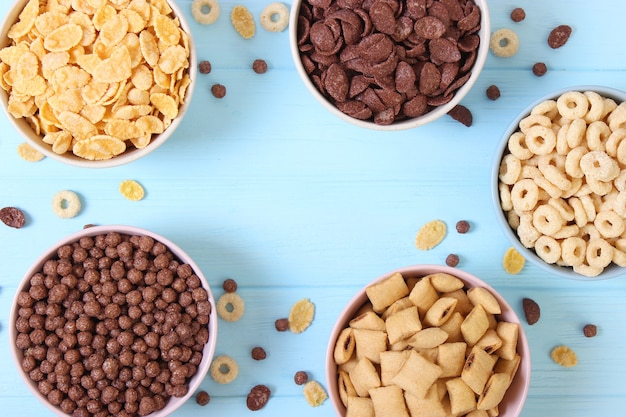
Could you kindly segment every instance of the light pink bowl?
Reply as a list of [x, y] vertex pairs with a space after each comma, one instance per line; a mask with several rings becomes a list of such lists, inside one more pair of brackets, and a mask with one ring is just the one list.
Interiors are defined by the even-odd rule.
[[217, 339], [217, 316], [214, 297], [208, 283], [201, 270], [185, 252], [175, 244], [162, 236], [150, 231], [135, 227], [120, 225], [90, 227], [69, 235], [56, 243], [39, 256], [25, 274], [17, 290], [11, 307], [9, 333], [10, 345], [13, 361], [20, 375], [27, 386], [35, 396], [51, 411], [60, 417], [72, 417], [48, 402], [47, 398], [40, 393], [37, 386], [21, 368], [21, 364], [23, 357], [21, 352], [15, 345], [17, 334], [14, 323], [17, 318], [17, 295], [30, 284], [30, 277], [42, 268], [45, 261], [55, 255], [57, 250], [60, 246], [78, 241], [81, 237], [94, 236], [111, 232], [117, 232], [121, 234], [149, 236], [167, 246], [174, 255], [183, 263], [189, 264], [200, 279], [203, 287], [207, 291], [211, 308], [209, 323], [209, 339], [204, 348], [202, 360], [197, 369], [196, 373], [188, 383], [188, 393], [183, 397], [177, 398], [171, 397], [163, 409], [150, 414], [149, 417], [164, 417], [169, 415], [185, 403], [197, 390], [208, 372], [211, 363], [214, 356]]
[[527, 339], [518, 316], [505, 299], [489, 285], [480, 279], [459, 269], [440, 265], [414, 265], [391, 271], [373, 280], [360, 290], [356, 294], [347, 304], [340, 314], [331, 332], [326, 354], [326, 380], [330, 398], [337, 415], [341, 417], [345, 417], [346, 410], [339, 395], [337, 376], [337, 366], [334, 361], [334, 349], [337, 338], [342, 330], [348, 326], [348, 322], [354, 317], [356, 313], [368, 300], [365, 289], [368, 286], [383, 280], [392, 274], [398, 272], [405, 278], [410, 277], [421, 277], [432, 273], [443, 272], [453, 275], [465, 282], [467, 289], [474, 287], [483, 287], [490, 291], [500, 304], [503, 313], [499, 316], [502, 320], [519, 324], [519, 331], [517, 351], [521, 357], [521, 361], [515, 377], [499, 406], [499, 417], [515, 417], [519, 416], [523, 408], [528, 392], [531, 373], [531, 357]]

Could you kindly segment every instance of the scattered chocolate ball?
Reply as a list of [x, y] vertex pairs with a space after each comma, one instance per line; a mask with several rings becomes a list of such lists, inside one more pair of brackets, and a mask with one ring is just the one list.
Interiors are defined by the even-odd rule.
[[294, 382], [298, 385], [302, 385], [308, 381], [308, 374], [304, 371], [297, 371], [294, 376]]
[[458, 265], [459, 261], [459, 256], [455, 254], [449, 254], [446, 258], [446, 265], [450, 266], [451, 267], [455, 267]]
[[593, 324], [588, 324], [583, 327], [583, 333], [585, 337], [595, 337], [597, 334], [597, 326]]
[[265, 360], [267, 355], [265, 350], [261, 347], [256, 347], [252, 348], [251, 355], [254, 360]]
[[523, 8], [517, 7], [518, 8], [513, 9], [510, 16], [512, 21], [517, 23], [522, 21], [525, 19], [526, 15], [525, 16], [525, 11]]
[[289, 322], [287, 318], [280, 318], [275, 321], [275, 327], [277, 331], [282, 332], [288, 330], [289, 326]]
[[496, 101], [500, 96], [501, 94], [499, 88], [495, 85], [490, 85], [486, 90], [486, 95], [488, 99]]
[[533, 64], [532, 71], [535, 76], [536, 76], [540, 77], [546, 74], [547, 70], [547, 67], [545, 63], [540, 62]]
[[456, 223], [456, 229], [458, 233], [463, 234], [467, 233], [470, 229], [470, 225], [468, 221], [464, 220], [461, 220]]
[[253, 63], [252, 67], [254, 72], [258, 74], [263, 74], [267, 71], [268, 67], [266, 61], [262, 59], [256, 59]]
[[19, 229], [24, 226], [25, 222], [25, 217], [23, 211], [15, 207], [5, 207], [0, 210], [0, 220], [6, 225], [10, 227]]
[[238, 287], [238, 286], [237, 282], [233, 279], [229, 278], [225, 280], [224, 279], [223, 286], [224, 291], [228, 293], [232, 293], [236, 291]]
[[226, 93], [226, 87], [223, 85], [219, 84], [215, 84], [211, 87], [211, 91], [214, 96], [215, 97], [219, 99], [225, 97]]
[[206, 60], [202, 60], [204, 61], [200, 61], [198, 65], [199, 72], [202, 74], [207, 74], [211, 72], [212, 67], [210, 62]]
[[199, 405], [203, 406], [207, 405], [210, 401], [210, 395], [205, 391], [201, 391], [196, 394], [196, 401]]

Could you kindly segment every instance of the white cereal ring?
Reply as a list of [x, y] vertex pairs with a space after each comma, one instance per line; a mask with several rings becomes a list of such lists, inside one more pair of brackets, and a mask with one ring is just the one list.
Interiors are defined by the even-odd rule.
[[578, 236], [584, 239], [584, 240], [588, 242], [592, 240], [598, 239], [602, 239], [600, 234], [593, 223], [589, 223], [580, 228], [580, 236]]
[[540, 114], [530, 114], [522, 119], [519, 123], [519, 127], [522, 132], [526, 133], [529, 128], [533, 126], [538, 125], [546, 127], [551, 127], [553, 123], [551, 119], [547, 116]]
[[[539, 177], [534, 179], [535, 183], [539, 187], [540, 191], [540, 197], [543, 190], [549, 197], [554, 198], [558, 198], [563, 196], [563, 190], [562, 190], [547, 179], [542, 175]], [[546, 199], [542, 197], [541, 200]]]
[[619, 175], [613, 181], [613, 183], [616, 189], [621, 192], [626, 191], [626, 169], [622, 170], [621, 170]]
[[614, 248], [612, 262], [616, 264], [621, 267], [626, 267], [626, 252], [623, 251], [616, 248]]
[[626, 102], [622, 102], [608, 115], [607, 120], [609, 124], [610, 130], [614, 131], [620, 128], [626, 128]]
[[560, 230], [564, 224], [564, 220], [558, 211], [554, 207], [547, 204], [543, 204], [538, 206], [533, 212], [532, 217], [533, 226], [537, 229], [538, 232], [544, 235], [551, 236]]
[[587, 114], [589, 106], [589, 102], [587, 98], [583, 93], [575, 91], [571, 91], [563, 94], [557, 99], [557, 107], [560, 115], [565, 118], [573, 120], [573, 119], [582, 118]]
[[81, 208], [81, 203], [79, 198], [77, 194], [72, 191], [67, 190], [63, 190], [58, 192], [53, 196], [52, 203], [52, 209], [54, 213], [58, 216], [62, 218], [73, 218], [80, 212]]
[[588, 177], [586, 178], [587, 184], [591, 189], [593, 194], [600, 197], [605, 196], [610, 193], [613, 187], [612, 182], [608, 181], [604, 181], [598, 180]]
[[575, 195], [579, 192], [583, 185], [583, 179], [581, 178], [572, 178], [570, 179], [571, 185], [570, 189], [566, 190], [565, 189], [561, 195], [561, 198], [566, 199], [567, 199]]
[[585, 117], [585, 122], [589, 123], [600, 120], [604, 117], [604, 100], [602, 96], [595, 92], [591, 91], [585, 91], [584, 94], [587, 98], [589, 102], [589, 109]]
[[272, 2], [265, 7], [261, 13], [260, 18], [261, 27], [271, 32], [281, 32], [288, 26], [289, 18], [289, 10], [286, 5], [280, 2]]
[[603, 270], [603, 268], [599, 268], [590, 266], [585, 263], [582, 264], [573, 266], [573, 268], [574, 272], [587, 277], [594, 277], [599, 275]]
[[220, 15], [220, 6], [218, 0], [193, 0], [191, 7], [192, 15], [195, 20], [199, 23], [205, 25], [212, 24], [216, 22]]
[[619, 162], [624, 165], [626, 161], [626, 140], [621, 140], [617, 146], [616, 157]]
[[503, 183], [499, 183], [499, 188], [500, 204], [503, 211], [511, 211], [513, 208], [513, 204], [511, 198], [511, 194], [510, 189], [508, 185]]
[[538, 114], [545, 115], [553, 121], [558, 114], [558, 111], [555, 100], [545, 100], [537, 105], [531, 110], [531, 114]]
[[558, 210], [561, 216], [566, 222], [570, 222], [574, 220], [575, 216], [574, 210], [568, 202], [562, 198], [550, 198], [547, 204], [549, 204]]
[[606, 239], [615, 238], [621, 236], [625, 229], [624, 218], [614, 211], [612, 210], [602, 210], [595, 215], [594, 224], [599, 233]]
[[516, 230], [519, 228], [520, 224], [520, 217], [515, 211], [511, 210], [506, 213], [507, 221], [507, 222], [512, 229]]
[[575, 148], [582, 144], [586, 134], [587, 124], [583, 118], [577, 118], [572, 120], [567, 130], [566, 135], [567, 141], [570, 148]]
[[617, 108], [617, 104], [614, 100], [609, 98], [605, 98], [604, 101], [604, 113], [602, 119], [603, 119], [608, 115], [614, 110]]
[[588, 222], [593, 222], [595, 218], [597, 213], [595, 205], [593, 200], [591, 196], [591, 194], [580, 195], [580, 200], [585, 211], [587, 215]]
[[587, 213], [582, 204], [581, 200], [577, 197], [572, 197], [567, 201], [572, 208], [574, 213], [574, 219], [575, 223], [578, 227], [582, 227], [586, 225], [588, 221]]
[[626, 218], [626, 192], [620, 191], [619, 191], [614, 199], [613, 199], [611, 207], [616, 213], [624, 218]]
[[227, 355], [222, 355], [215, 358], [212, 362], [210, 368], [210, 375], [217, 383], [222, 384], [229, 384], [237, 378], [239, 369], [238, 364], [233, 358]]
[[609, 127], [605, 122], [601, 121], [594, 121], [589, 124], [586, 131], [586, 139], [587, 145], [590, 150], [600, 150], [604, 151], [606, 143], [610, 137], [612, 132]]
[[558, 241], [564, 240], [563, 239], [575, 236], [578, 236], [580, 232], [580, 228], [577, 225], [573, 224], [569, 224], [564, 226], [551, 236]]
[[218, 315], [224, 320], [230, 322], [234, 322], [239, 320], [243, 316], [245, 308], [245, 304], [243, 300], [237, 293], [233, 292], [229, 293], [227, 292], [220, 296], [216, 306]]
[[530, 150], [537, 155], [545, 155], [551, 153], [554, 149], [556, 145], [556, 136], [554, 132], [551, 128], [538, 125], [529, 128], [526, 134], [526, 144], [529, 150]]
[[605, 150], [609, 156], [613, 157], [617, 157], [617, 150], [619, 145], [623, 140], [626, 136], [626, 129], [622, 128], [612, 131], [609, 137], [606, 141], [605, 146]]
[[541, 235], [533, 225], [532, 222], [532, 216], [529, 212], [524, 214], [520, 215], [520, 221], [519, 226], [517, 229], [517, 233], [520, 239], [520, 241], [526, 248], [530, 248], [534, 247], [535, 242]]
[[490, 42], [490, 49], [495, 56], [502, 57], [510, 57], [516, 54], [519, 48], [519, 39], [516, 33], [510, 29], [506, 28], [503, 28], [496, 31], [491, 35]]
[[503, 158], [500, 165], [499, 174], [499, 178], [502, 183], [510, 185], [514, 184], [519, 178], [521, 173], [521, 161], [516, 157], [512, 154], [506, 154]]
[[550, 155], [541, 155], [539, 158], [538, 168], [546, 179], [562, 190], [569, 190], [572, 184], [565, 172], [565, 156], [552, 154]]
[[533, 153], [528, 148], [525, 142], [525, 137], [524, 133], [518, 131], [514, 133], [509, 137], [508, 144], [508, 148], [511, 153], [521, 160], [526, 160], [532, 157]]
[[581, 178], [585, 175], [583, 171], [580, 166], [580, 162], [583, 156], [587, 154], [588, 150], [585, 146], [579, 146], [574, 148], [567, 154], [565, 162], [565, 170], [566, 174], [573, 178]]
[[584, 263], [586, 255], [586, 241], [580, 237], [568, 237], [561, 242], [561, 257], [565, 265], [572, 266], [580, 265]]
[[539, 190], [537, 185], [532, 179], [522, 179], [513, 185], [511, 192], [511, 200], [516, 211], [520, 212], [532, 210], [538, 204]]
[[600, 181], [611, 181], [619, 175], [620, 169], [618, 162], [612, 158], [605, 152], [597, 150], [595, 151], [591, 151], [582, 156], [580, 160], [580, 167], [584, 174], [589, 184], [589, 179]]
[[556, 135], [556, 144], [555, 148], [558, 155], [567, 155], [571, 149], [571, 148], [567, 140], [567, 134], [571, 123], [572, 122], [566, 119], [562, 125], [553, 124], [553, 129]]
[[586, 260], [589, 266], [596, 268], [604, 268], [610, 264], [612, 260], [613, 256], [613, 251], [614, 249], [605, 239], [600, 238], [596, 239], [592, 239], [588, 242], [586, 250]]
[[561, 257], [561, 246], [557, 240], [549, 236], [542, 235], [538, 238], [535, 243], [535, 251], [539, 257], [547, 263], [550, 264], [556, 263]]

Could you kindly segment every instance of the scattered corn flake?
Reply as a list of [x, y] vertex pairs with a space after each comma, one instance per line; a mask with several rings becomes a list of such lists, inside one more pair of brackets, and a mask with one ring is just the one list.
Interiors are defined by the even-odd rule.
[[447, 232], [446, 224], [440, 220], [432, 220], [421, 227], [417, 234], [415, 241], [416, 247], [421, 250], [429, 250], [440, 244], [445, 237]]
[[120, 183], [119, 189], [122, 195], [126, 198], [132, 201], [138, 201], [144, 198], [145, 193], [144, 189], [141, 184], [134, 180], [125, 180]]
[[503, 266], [506, 272], [514, 275], [520, 273], [523, 268], [525, 263], [525, 259], [514, 247], [510, 247], [506, 252], [503, 259]]
[[562, 345], [554, 348], [551, 352], [551, 357], [554, 362], [564, 367], [573, 367], [577, 365], [578, 361], [576, 353], [568, 347], [564, 345]]
[[301, 333], [311, 325], [315, 314], [315, 306], [309, 299], [305, 298], [296, 302], [291, 308], [288, 319], [290, 332], [298, 334]]
[[17, 150], [19, 156], [26, 161], [31, 162], [37, 162], [43, 159], [45, 155], [37, 150], [29, 144], [25, 142], [18, 145]]
[[328, 397], [326, 392], [324, 388], [316, 381], [310, 381], [305, 384], [303, 390], [306, 401], [313, 407], [321, 406]]

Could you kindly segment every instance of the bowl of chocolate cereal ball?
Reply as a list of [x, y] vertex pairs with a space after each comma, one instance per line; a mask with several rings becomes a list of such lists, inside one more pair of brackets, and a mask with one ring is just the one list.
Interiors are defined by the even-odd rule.
[[599, 280], [618, 277], [626, 272], [626, 140], [626, 92], [605, 86], [584, 85], [563, 88], [546, 94], [524, 108], [506, 129], [496, 150], [491, 176], [492, 199], [497, 221], [515, 250], [534, 265], [556, 276], [579, 280]]
[[188, 400], [199, 387], [207, 373], [214, 355], [217, 338], [217, 321], [214, 298], [202, 271], [180, 247], [154, 232], [131, 226], [114, 225], [89, 227], [63, 238], [39, 256], [25, 274], [17, 289], [10, 314], [10, 344], [13, 360], [23, 381], [30, 390], [49, 410], [60, 416], [113, 415], [163, 417], [172, 413]]
[[338, 417], [368, 415], [498, 415], [502, 417], [516, 417], [520, 415], [528, 393], [531, 370], [531, 358], [527, 339], [517, 314], [497, 291], [482, 280], [457, 268], [437, 265], [414, 265], [390, 271], [373, 280], [357, 292], [341, 312], [331, 332], [326, 355], [326, 376], [329, 395]]
[[295, 0], [292, 5], [290, 17], [290, 47], [295, 66], [305, 87], [320, 104], [337, 117], [360, 127], [378, 130], [403, 130], [427, 124], [448, 113], [457, 106], [470, 90], [479, 76], [486, 60], [489, 48], [490, 20], [486, 0], [436, 0], [429, 2], [414, 2], [403, 0], [375, 0], [371, 2], [355, 0]]
[[184, 15], [173, 0], [153, 0], [126, 2], [106, 0], [96, 8], [84, 2], [73, 2], [69, 7], [54, 1], [42, 4], [39, 0], [16, 0], [0, 27], [0, 104], [12, 125], [30, 147], [29, 160], [39, 160], [45, 156], [70, 165], [89, 168], [107, 168], [129, 163], [147, 155], [170, 138], [181, 123], [190, 104], [196, 81], [197, 63], [192, 33]]

